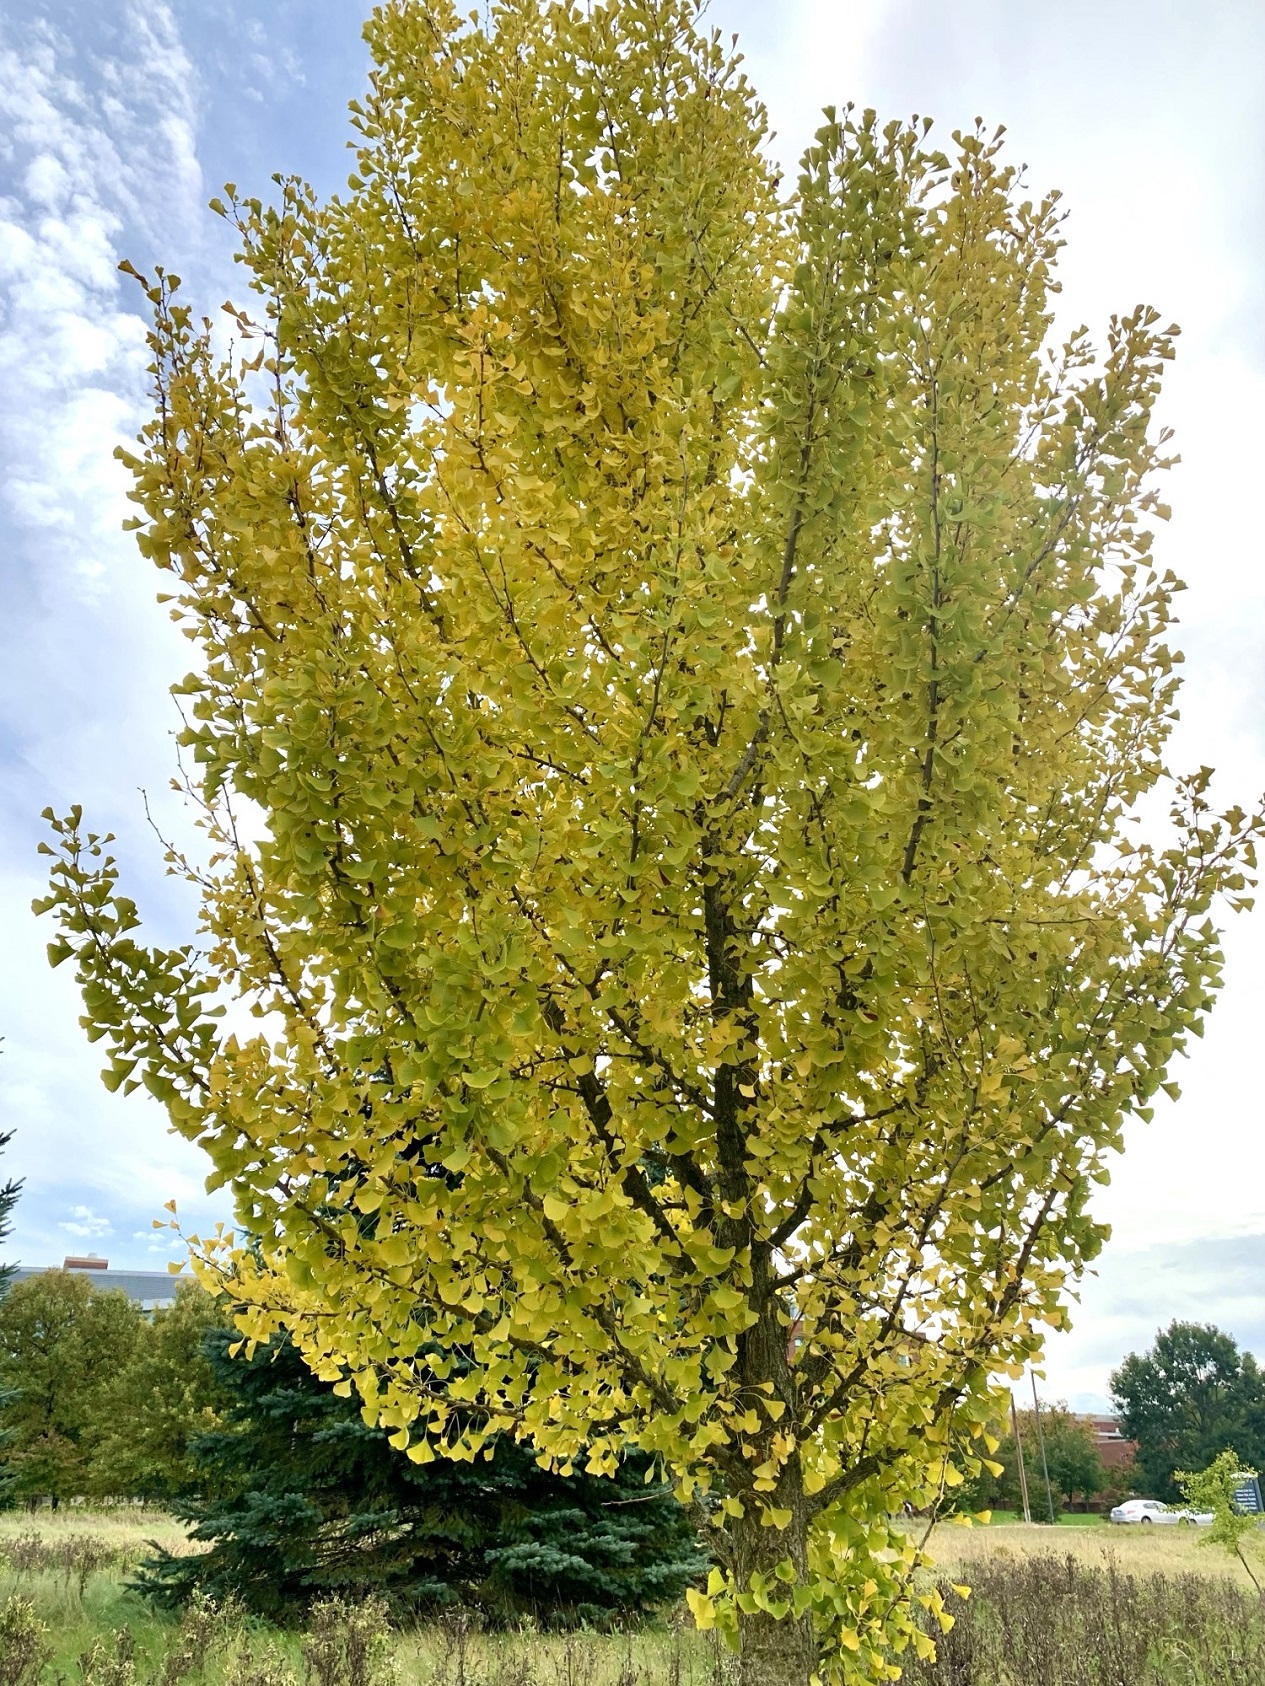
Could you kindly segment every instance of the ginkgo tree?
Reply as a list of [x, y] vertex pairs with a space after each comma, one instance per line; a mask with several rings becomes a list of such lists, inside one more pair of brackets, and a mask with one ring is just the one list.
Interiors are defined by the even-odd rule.
[[[441, 0], [391, 0], [367, 25], [374, 65], [347, 193], [324, 204], [300, 181], [279, 179], [275, 203], [225, 196], [250, 294], [224, 334], [182, 302], [174, 276], [151, 278], [154, 409], [131, 466], [140, 549], [172, 578], [173, 611], [201, 653], [177, 694], [206, 859], [171, 861], [201, 887], [202, 937], [173, 952], [143, 946], [113, 858], [76, 812], [53, 823], [54, 961], [74, 956], [110, 1086], [146, 1084], [231, 1188], [252, 1248], [218, 1247], [251, 1339], [285, 1326], [319, 1375], [340, 1382], [413, 1458], [478, 1456], [490, 1434], [518, 1435], [559, 1470], [609, 1471], [630, 1446], [650, 1454], [705, 1526], [717, 1567], [692, 1608], [738, 1644], [745, 1685], [891, 1679], [946, 1615], [918, 1582], [919, 1540], [894, 1519], [935, 1503], [987, 1454], [993, 1378], [1029, 1357], [1105, 1233], [1086, 1207], [1127, 1115], [1145, 1110], [1219, 982], [1215, 903], [1245, 899], [1259, 819], [1211, 810], [1206, 774], [1170, 781], [1162, 759], [1178, 686], [1166, 635], [1175, 585], [1150, 559], [1164, 442], [1151, 417], [1172, 335], [1148, 308], [1050, 346], [1056, 198], [1034, 201], [983, 128], [938, 151], [927, 128], [830, 111], [789, 193], [767, 163], [765, 118], [737, 58], [682, 0], [503, 0], [481, 23]], [[1172, 826], [1149, 845], [1126, 822], [1167, 786]]]

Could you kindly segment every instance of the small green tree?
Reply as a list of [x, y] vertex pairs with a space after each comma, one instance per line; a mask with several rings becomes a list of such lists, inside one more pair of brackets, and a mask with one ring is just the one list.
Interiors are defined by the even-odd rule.
[[1245, 1468], [1234, 1450], [1226, 1449], [1219, 1454], [1206, 1469], [1199, 1472], [1177, 1471], [1175, 1478], [1184, 1499], [1192, 1509], [1212, 1513], [1214, 1521], [1199, 1543], [1222, 1548], [1239, 1561], [1259, 1592], [1264, 1590], [1244, 1551], [1244, 1546], [1250, 1542], [1257, 1544], [1260, 1538], [1260, 1518], [1255, 1514], [1238, 1509], [1234, 1502], [1235, 1491], [1245, 1478], [1255, 1476], [1257, 1470]]
[[84, 1482], [95, 1496], [125, 1496], [167, 1502], [187, 1490], [196, 1477], [190, 1451], [191, 1441], [215, 1428], [229, 1399], [205, 1352], [206, 1336], [214, 1329], [226, 1327], [227, 1315], [218, 1302], [195, 1282], [182, 1283], [173, 1304], [156, 1309], [130, 1360], [99, 1388], [96, 1399]]
[[99, 1292], [85, 1275], [52, 1270], [14, 1284], [0, 1302], [0, 1426], [9, 1437], [2, 1454], [15, 1497], [48, 1496], [56, 1503], [86, 1490], [91, 1443], [90, 1427], [98, 1418], [100, 1396], [110, 1377], [131, 1361], [149, 1330], [141, 1310], [119, 1291]]

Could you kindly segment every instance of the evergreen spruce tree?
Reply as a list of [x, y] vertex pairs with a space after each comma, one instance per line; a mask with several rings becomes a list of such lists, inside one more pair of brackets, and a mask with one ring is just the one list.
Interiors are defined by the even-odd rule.
[[537, 1466], [530, 1451], [501, 1438], [490, 1461], [413, 1463], [389, 1445], [385, 1433], [363, 1422], [359, 1403], [316, 1379], [285, 1336], [247, 1356], [232, 1356], [234, 1333], [216, 1329], [205, 1342], [221, 1402], [222, 1426], [192, 1442], [192, 1484], [199, 1490], [171, 1507], [207, 1552], [177, 1557], [164, 1552], [143, 1566], [139, 1583], [162, 1602], [179, 1603], [197, 1586], [220, 1598], [232, 1593], [257, 1613], [284, 1620], [324, 1593], [381, 1594], [400, 1610], [433, 1609], [458, 1602], [478, 1607], [494, 1622], [529, 1613], [546, 1623], [601, 1622], [643, 1613], [680, 1598], [687, 1583], [706, 1567], [691, 1527], [667, 1488], [645, 1483], [646, 1460], [628, 1460], [615, 1478], [550, 1474]]
[[[21, 1182], [11, 1179], [0, 1186], [0, 1244], [7, 1242], [11, 1229], [11, 1215], [21, 1189]], [[0, 1265], [0, 1297], [6, 1292], [14, 1274], [15, 1265], [3, 1261]], [[6, 1149], [12, 1139], [12, 1132], [0, 1132], [0, 1152]]]

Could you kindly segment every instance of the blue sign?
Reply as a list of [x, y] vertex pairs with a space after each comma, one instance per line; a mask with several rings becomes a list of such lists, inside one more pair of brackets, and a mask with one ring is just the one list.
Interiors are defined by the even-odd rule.
[[1242, 1514], [1265, 1514], [1265, 1505], [1262, 1501], [1262, 1494], [1259, 1478], [1255, 1476], [1242, 1478], [1232, 1492], [1231, 1499], [1234, 1509]]

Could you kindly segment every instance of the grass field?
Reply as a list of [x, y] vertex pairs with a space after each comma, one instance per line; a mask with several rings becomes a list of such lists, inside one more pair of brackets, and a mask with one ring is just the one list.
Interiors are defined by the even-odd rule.
[[34, 1530], [50, 1539], [88, 1532], [126, 1551], [143, 1552], [148, 1541], [154, 1540], [167, 1549], [178, 1552], [187, 1544], [184, 1527], [162, 1511], [136, 1506], [109, 1507], [100, 1509], [70, 1505], [57, 1510], [43, 1509], [31, 1514], [23, 1510], [0, 1511], [0, 1549], [6, 1541]]
[[[1018, 1557], [1046, 1556], [1071, 1557], [1082, 1566], [1101, 1567], [1111, 1561], [1128, 1574], [1194, 1575], [1228, 1579], [1248, 1589], [1252, 1584], [1245, 1570], [1224, 1553], [1200, 1542], [1206, 1539], [1203, 1530], [1173, 1526], [1086, 1526], [1075, 1524], [1046, 1525], [996, 1522], [986, 1527], [966, 1527], [950, 1524], [937, 1527], [928, 1545], [932, 1555], [947, 1570], [967, 1570], [972, 1563]], [[1258, 1574], [1265, 1581], [1265, 1551]]]
[[[57, 1512], [0, 1512], [0, 1551], [8, 1560], [0, 1575], [0, 1605], [13, 1593], [33, 1601], [37, 1617], [48, 1627], [47, 1643], [53, 1648], [45, 1673], [49, 1680], [75, 1681], [80, 1658], [103, 1635], [128, 1627], [136, 1639], [142, 1680], [149, 1662], [161, 1657], [172, 1624], [154, 1614], [121, 1584], [132, 1564], [147, 1552], [147, 1540], [154, 1539], [176, 1552], [185, 1544], [185, 1530], [162, 1513], [119, 1510], [92, 1511], [70, 1506]], [[116, 1555], [113, 1562], [88, 1575], [81, 1589], [75, 1568], [15, 1567], [10, 1554], [35, 1534], [54, 1552], [88, 1536]]]
[[[1060, 1527], [1084, 1527], [1099, 1528], [1111, 1526], [1105, 1517], [1096, 1513], [1075, 1513], [1067, 1512], [1062, 1514], [1056, 1525]], [[1015, 1524], [1020, 1522], [1022, 1516], [1016, 1511], [994, 1510], [991, 1514], [993, 1526]], [[1035, 1521], [1038, 1525], [1045, 1525], [1045, 1519], [1040, 1513], [1034, 1513]]]
[[[171, 1660], [190, 1651], [178, 1618], [156, 1610], [125, 1585], [130, 1568], [146, 1554], [151, 1540], [178, 1552], [186, 1541], [182, 1528], [160, 1512], [94, 1511], [74, 1507], [57, 1512], [0, 1514], [0, 1601], [0, 1611], [13, 1594], [33, 1602], [35, 1615], [46, 1627], [47, 1659], [37, 1679], [44, 1686], [172, 1686], [187, 1677], [212, 1686], [383, 1686], [393, 1679], [401, 1686], [728, 1686], [734, 1677], [734, 1662], [712, 1636], [699, 1634], [684, 1615], [629, 1634], [544, 1634], [528, 1626], [516, 1632], [484, 1632], [462, 1615], [391, 1635], [378, 1673], [344, 1664], [332, 1670], [303, 1654], [311, 1636], [238, 1619], [212, 1628], [202, 1661], [186, 1674], [176, 1674]], [[13, 1568], [36, 1535], [54, 1556], [61, 1547], [69, 1560], [85, 1537], [101, 1542], [115, 1560], [80, 1579], [74, 1566]], [[36, 1676], [15, 1675], [6, 1666], [6, 1636], [0, 1620], [0, 1681], [6, 1686], [36, 1686]], [[193, 1635], [195, 1651], [206, 1636]]]
[[[388, 1636], [366, 1649], [341, 1629], [321, 1653], [311, 1633], [286, 1632], [205, 1611], [180, 1619], [156, 1612], [125, 1585], [129, 1570], [154, 1540], [175, 1551], [185, 1543], [181, 1528], [159, 1512], [69, 1510], [0, 1516], [0, 1686], [300, 1686], [555, 1686], [729, 1686], [735, 1662], [713, 1639], [677, 1618], [631, 1634], [484, 1633], [462, 1616]], [[1089, 1527], [1079, 1521], [1055, 1527], [1004, 1522], [985, 1527], [940, 1526], [929, 1543], [945, 1582], [973, 1582], [978, 1596], [964, 1603], [953, 1594], [959, 1618], [937, 1665], [911, 1665], [907, 1686], [1240, 1686], [1265, 1686], [1265, 1607], [1242, 1570], [1186, 1529]], [[3, 1612], [14, 1594], [30, 1602], [45, 1631], [39, 1670], [18, 1668]]]

